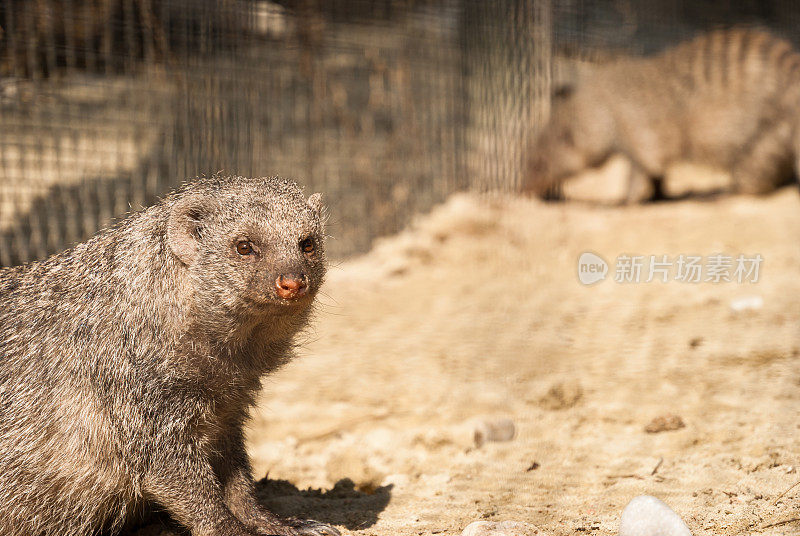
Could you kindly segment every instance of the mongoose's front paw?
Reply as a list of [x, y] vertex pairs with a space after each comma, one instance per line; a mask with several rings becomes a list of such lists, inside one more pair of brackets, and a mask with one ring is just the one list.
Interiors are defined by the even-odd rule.
[[260, 524], [256, 529], [256, 533], [260, 536], [341, 536], [340, 532], [334, 526], [311, 520], [302, 520], [294, 518], [280, 520], [280, 524], [270, 523]]
[[327, 524], [311, 520], [301, 520], [292, 518], [287, 520], [290, 526], [302, 536], [341, 536], [339, 530], [332, 526]]

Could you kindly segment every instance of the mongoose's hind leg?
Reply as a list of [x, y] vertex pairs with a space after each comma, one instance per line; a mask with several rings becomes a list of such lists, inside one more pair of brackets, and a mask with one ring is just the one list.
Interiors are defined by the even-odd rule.
[[624, 204], [637, 204], [649, 201], [665, 200], [663, 189], [663, 178], [649, 175], [642, 167], [631, 161], [628, 182], [627, 195]]
[[652, 193], [651, 197], [651, 201], [661, 201], [667, 199], [664, 190], [664, 178], [660, 176], [656, 177], [651, 177]]
[[566, 200], [563, 191], [562, 182], [557, 182], [547, 187], [548, 188], [540, 194], [540, 198], [545, 201], [552, 202], [557, 202]]
[[732, 171], [732, 189], [734, 193], [749, 194], [766, 194], [789, 182], [792, 176], [791, 128], [785, 124], [780, 124], [775, 128], [765, 133], [755, 141], [749, 149], [745, 150], [734, 165]]

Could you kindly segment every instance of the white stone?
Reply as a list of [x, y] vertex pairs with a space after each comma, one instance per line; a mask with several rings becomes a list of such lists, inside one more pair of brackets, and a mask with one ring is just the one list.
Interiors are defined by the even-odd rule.
[[502, 418], [488, 419], [477, 420], [474, 424], [474, 430], [473, 437], [475, 446], [480, 447], [487, 442], [503, 442], [512, 440], [516, 434], [516, 428], [513, 421], [507, 418]]
[[492, 522], [491, 521], [475, 521], [467, 526], [462, 532], [461, 536], [545, 536], [537, 527], [526, 523], [513, 521]]
[[655, 497], [647, 495], [640, 495], [631, 500], [622, 512], [620, 523], [619, 536], [692, 536], [688, 527], [674, 511], [662, 501]]
[[764, 302], [762, 297], [758, 295], [754, 295], [748, 296], [741, 297], [731, 300], [730, 307], [734, 312], [738, 312], [761, 309], [763, 306]]

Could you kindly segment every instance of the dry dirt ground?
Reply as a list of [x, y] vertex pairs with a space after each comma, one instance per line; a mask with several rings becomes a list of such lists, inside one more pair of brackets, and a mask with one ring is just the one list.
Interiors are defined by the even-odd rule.
[[[800, 535], [800, 196], [792, 187], [765, 198], [728, 197], [624, 207], [457, 195], [401, 234], [381, 242], [369, 255], [332, 267], [313, 326], [299, 348], [300, 358], [268, 380], [248, 438], [257, 476], [270, 475], [259, 487], [264, 502], [281, 514], [311, 517], [338, 525], [346, 535], [458, 535], [472, 520], [521, 521], [539, 527], [541, 535], [616, 535], [622, 508], [634, 496], [651, 493], [665, 501], [683, 518], [695, 535]], [[614, 282], [618, 255], [710, 255], [721, 253], [763, 256], [758, 283]], [[603, 282], [584, 287], [577, 278], [577, 258], [589, 249], [610, 262], [610, 272]], [[509, 418], [517, 425], [513, 440], [475, 445], [475, 421]], [[677, 415], [685, 426], [652, 434], [644, 430], [654, 418]]]

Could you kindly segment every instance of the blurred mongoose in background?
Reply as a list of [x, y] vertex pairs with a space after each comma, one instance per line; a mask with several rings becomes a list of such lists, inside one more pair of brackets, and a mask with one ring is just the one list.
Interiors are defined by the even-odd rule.
[[694, 162], [730, 171], [733, 192], [764, 194], [789, 181], [796, 170], [800, 137], [798, 122], [800, 115], [800, 56], [789, 42], [757, 29], [734, 28], [708, 33], [651, 57], [622, 59], [596, 68], [573, 88], [561, 88], [554, 97], [551, 119], [530, 149], [522, 186], [523, 191], [545, 197], [557, 191], [564, 180], [577, 173], [602, 164], [611, 154], [622, 154], [632, 162], [628, 202], [660, 196], [661, 181], [668, 166], [678, 161]]
[[291, 358], [294, 335], [307, 324], [312, 302], [324, 277], [323, 210], [319, 193], [306, 199], [297, 184], [280, 178], [213, 177], [189, 183], [154, 206], [133, 215], [95, 237], [47, 260], [0, 271], [0, 533], [6, 536], [92, 536], [102, 529], [114, 534], [148, 503], [157, 505], [196, 536], [252, 536], [259, 534], [330, 536], [339, 532], [321, 523], [279, 519], [257, 503], [242, 428], [264, 376]]

